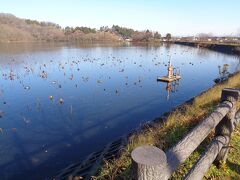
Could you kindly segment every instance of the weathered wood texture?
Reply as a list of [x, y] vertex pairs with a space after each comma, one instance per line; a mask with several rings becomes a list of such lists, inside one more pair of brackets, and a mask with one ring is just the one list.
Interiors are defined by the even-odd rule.
[[189, 172], [186, 176], [185, 179], [201, 179], [208, 170], [212, 163], [215, 161], [215, 164], [219, 165], [221, 161], [225, 161], [227, 157], [228, 148], [231, 137], [231, 135], [235, 128], [238, 122], [237, 120], [238, 116], [238, 113], [240, 113], [240, 110], [237, 114], [236, 104], [239, 98], [239, 92], [238, 90], [230, 89], [224, 89], [222, 92], [221, 101], [227, 101], [231, 102], [233, 107], [230, 110], [226, 115], [220, 122], [216, 127], [215, 132], [215, 136], [216, 136], [211, 144], [205, 152], [196, 163]]
[[234, 122], [235, 124], [235, 118], [237, 110], [237, 105], [236, 107], [237, 102], [239, 99], [239, 91], [234, 89], [225, 89], [222, 91], [221, 100], [222, 101], [228, 101], [232, 103], [232, 107], [230, 110], [227, 114], [216, 127], [215, 132], [215, 136], [222, 136], [227, 137], [227, 141], [228, 140], [219, 153], [214, 163], [218, 166], [220, 165], [220, 161], [226, 161], [228, 152], [229, 150], [229, 145], [232, 133], [233, 133], [235, 127]]
[[235, 118], [236, 120], [234, 125], [236, 126], [234, 127], [238, 126], [236, 125], [240, 123], [240, 109], [236, 114]]
[[153, 146], [145, 145], [146, 146], [141, 146], [135, 149], [131, 154], [133, 166], [132, 177], [133, 180], [162, 180], [166, 179], [165, 175], [164, 174], [164, 167], [166, 166], [167, 160], [166, 156], [164, 152], [158, 148]]
[[212, 164], [220, 151], [224, 145], [228, 142], [228, 137], [221, 136], [217, 136], [219, 137], [216, 137], [206, 151], [200, 158], [184, 178], [186, 180], [193, 180], [191, 179], [197, 180], [201, 180], [204, 175]]
[[170, 177], [172, 173], [176, 170], [178, 166], [186, 160], [191, 154], [200, 144], [216, 126], [222, 119], [230, 110], [232, 108], [232, 104], [228, 101], [225, 101], [219, 105], [216, 110], [212, 113], [188, 134], [176, 145], [172, 148], [166, 153], [167, 157], [168, 165], [167, 172], [168, 170], [168, 178]]
[[159, 149], [155, 147], [151, 146], [143, 146], [136, 148], [132, 153], [133, 169], [132, 178], [138, 180], [153, 180], [157, 179], [159, 180], [166, 179], [170, 178], [173, 172], [178, 168], [180, 164], [184, 162], [209, 134], [215, 127], [215, 136], [214, 140], [186, 176], [186, 179], [201, 179], [207, 171], [210, 166], [214, 161], [218, 162], [226, 159], [228, 150], [228, 145], [233, 131], [237, 124], [240, 120], [240, 112], [236, 113], [236, 104], [239, 99], [240, 95], [240, 91], [232, 89], [224, 89], [222, 92], [221, 101], [220, 105], [206, 118], [189, 133], [179, 142], [173, 147], [167, 151], [166, 155]]

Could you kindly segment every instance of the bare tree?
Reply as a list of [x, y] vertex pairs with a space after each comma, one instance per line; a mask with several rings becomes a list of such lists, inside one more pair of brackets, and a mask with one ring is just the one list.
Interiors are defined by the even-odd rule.
[[157, 32], [154, 33], [154, 38], [157, 39], [161, 39], [161, 34]]
[[172, 37], [173, 36], [169, 33], [167, 33], [166, 36], [167, 41], [170, 41]]

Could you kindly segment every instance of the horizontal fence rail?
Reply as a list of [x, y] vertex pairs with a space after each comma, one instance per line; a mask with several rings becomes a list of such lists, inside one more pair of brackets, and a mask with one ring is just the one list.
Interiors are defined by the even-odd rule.
[[215, 131], [215, 136], [212, 142], [184, 178], [188, 180], [191, 179], [201, 179], [208, 170], [210, 166], [214, 163], [219, 166], [220, 161], [226, 161], [227, 156], [229, 148], [228, 148], [232, 133], [237, 125], [240, 121], [240, 111], [237, 112], [237, 107], [236, 105], [239, 100], [240, 94], [240, 90], [226, 88], [222, 90], [221, 101], [220, 103], [214, 111], [191, 131], [180, 141], [176, 145], [170, 149], [165, 153], [157, 147], [147, 145], [141, 146], [133, 150], [131, 154], [133, 166], [132, 167], [132, 180], [162, 180], [169, 179], [173, 173], [193, 152], [204, 140], [214, 129]]

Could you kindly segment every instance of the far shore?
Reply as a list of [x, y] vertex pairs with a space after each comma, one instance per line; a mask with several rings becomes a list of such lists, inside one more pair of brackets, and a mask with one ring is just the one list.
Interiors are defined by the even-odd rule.
[[197, 41], [174, 41], [173, 43], [181, 45], [191, 46], [193, 47], [197, 47], [206, 48], [212, 50], [229, 54], [233, 54], [240, 55], [240, 44], [236, 43], [237, 44], [229, 43], [212, 42], [203, 41], [205, 42]]

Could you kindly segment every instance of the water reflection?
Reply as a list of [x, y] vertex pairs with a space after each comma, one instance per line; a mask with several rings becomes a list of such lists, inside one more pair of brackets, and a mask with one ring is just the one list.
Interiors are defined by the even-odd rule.
[[240, 57], [238, 57], [238, 63], [237, 63], [235, 71], [240, 71]]
[[[41, 179], [55, 175], [56, 171], [64, 167], [70, 163], [94, 151], [101, 149], [104, 145], [137, 127], [141, 123], [151, 120], [190, 98], [213, 85], [212, 79], [218, 76], [217, 67], [229, 63], [228, 72], [233, 73], [240, 61], [232, 56], [227, 56], [207, 50], [208, 55], [203, 57], [198, 54], [199, 49], [184, 47], [176, 45], [150, 45], [146, 46], [140, 45], [102, 44], [86, 45], [58, 43], [60, 44], [37, 43], [35, 44], [0, 44], [0, 147], [0, 179], [14, 178], [19, 179], [27, 174], [30, 179]], [[182, 80], [166, 84], [156, 82], [156, 77], [166, 75], [166, 69], [170, 55], [174, 66], [181, 68]]]
[[180, 80], [176, 80], [178, 81], [171, 82], [167, 82], [166, 85], [167, 96], [167, 100], [171, 99], [170, 98], [170, 94], [173, 93], [177, 92], [178, 90], [178, 88]]

